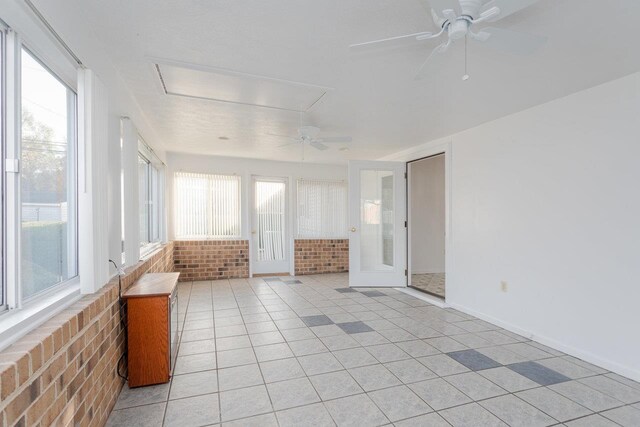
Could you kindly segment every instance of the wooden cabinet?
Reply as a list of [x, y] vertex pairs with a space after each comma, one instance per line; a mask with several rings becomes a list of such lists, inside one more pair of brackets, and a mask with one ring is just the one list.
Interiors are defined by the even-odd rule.
[[136, 387], [169, 382], [177, 354], [178, 342], [177, 286], [179, 273], [149, 273], [144, 275], [124, 293], [123, 297], [127, 302], [128, 374], [128, 382], [130, 387]]

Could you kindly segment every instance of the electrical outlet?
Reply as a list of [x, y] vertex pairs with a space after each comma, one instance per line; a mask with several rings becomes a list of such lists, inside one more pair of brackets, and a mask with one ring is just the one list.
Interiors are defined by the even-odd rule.
[[508, 285], [506, 281], [501, 281], [501, 291], [504, 292], [508, 292]]

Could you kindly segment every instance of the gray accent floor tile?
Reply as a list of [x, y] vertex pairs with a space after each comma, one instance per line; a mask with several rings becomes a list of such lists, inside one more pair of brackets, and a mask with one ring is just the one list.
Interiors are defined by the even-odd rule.
[[361, 393], [364, 391], [347, 371], [338, 371], [309, 377], [309, 378], [322, 400], [329, 400]]
[[379, 291], [371, 290], [373, 291], [361, 291], [360, 293], [369, 297], [382, 297], [386, 296], [385, 294]]
[[530, 427], [547, 426], [556, 424], [555, 420], [534, 407], [513, 395], [506, 395], [482, 401], [478, 403], [510, 426], [515, 427]]
[[338, 426], [371, 426], [382, 425], [388, 423], [388, 419], [386, 417], [366, 394], [356, 395], [325, 402], [325, 406]]
[[171, 383], [162, 384], [144, 387], [131, 388], [126, 384], [124, 385], [116, 403], [114, 410], [129, 408], [131, 407], [163, 402], [167, 400]]
[[115, 427], [135, 425], [141, 427], [156, 427], [162, 425], [166, 404], [166, 402], [134, 407], [125, 409], [115, 410], [109, 416], [106, 426], [109, 427]]
[[315, 315], [313, 316], [309, 316], [301, 317], [301, 319], [308, 327], [328, 325], [332, 325], [335, 323], [325, 315]]
[[508, 392], [480, 375], [476, 372], [469, 372], [446, 377], [445, 380], [474, 400], [481, 400], [506, 394]]
[[563, 422], [589, 415], [593, 412], [569, 399], [568, 399], [548, 388], [542, 387], [524, 391], [516, 394], [516, 396], [536, 407], [557, 420]]
[[402, 383], [387, 369], [383, 365], [377, 364], [379, 365], [374, 365], [355, 368], [347, 370], [352, 376], [365, 391], [371, 391], [398, 385]]
[[438, 412], [443, 417], [454, 427], [507, 427], [507, 425], [491, 413], [476, 403], [472, 403], [448, 409]]
[[206, 371], [174, 376], [171, 383], [171, 391], [169, 397], [170, 400], [200, 395], [213, 393], [218, 391], [218, 386], [217, 373], [214, 369], [210, 371]]
[[353, 288], [338, 288], [334, 290], [340, 293], [348, 293], [359, 292]]
[[272, 412], [272, 406], [265, 385], [258, 386], [228, 391], [224, 391], [220, 393], [220, 405], [222, 422], [227, 421]]
[[537, 383], [544, 386], [565, 382], [571, 379], [536, 362], [520, 362], [522, 363], [511, 364], [506, 367]]
[[220, 414], [218, 397], [217, 393], [169, 401], [167, 405], [164, 423], [164, 426], [177, 426], [181, 427], [196, 426], [201, 426], [211, 424], [215, 424], [220, 422]]
[[314, 404], [276, 412], [280, 427], [331, 427], [335, 425], [329, 413], [321, 402]]
[[437, 411], [451, 407], [471, 402], [469, 398], [450, 384], [440, 378], [428, 380], [408, 385], [414, 392], [435, 410]]
[[361, 321], [353, 321], [355, 322], [337, 323], [337, 324], [343, 331], [349, 334], [353, 334], [367, 332], [371, 332], [375, 330], [369, 326]]
[[368, 393], [368, 396], [371, 398], [387, 417], [392, 422], [425, 414], [434, 410], [421, 399], [406, 386], [398, 386]]
[[309, 404], [321, 401], [315, 390], [310, 382], [307, 378], [299, 378], [280, 382], [267, 384], [267, 389], [273, 405], [275, 411]]
[[501, 364], [475, 350], [469, 349], [471, 350], [465, 350], [447, 353], [447, 355], [466, 367], [472, 371], [476, 371], [500, 367]]

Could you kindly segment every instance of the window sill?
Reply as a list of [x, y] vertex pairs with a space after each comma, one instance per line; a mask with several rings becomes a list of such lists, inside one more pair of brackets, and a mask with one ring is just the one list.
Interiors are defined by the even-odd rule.
[[144, 246], [140, 248], [140, 261], [145, 261], [155, 254], [163, 245], [161, 242], [154, 242], [156, 243], [151, 243]]
[[10, 310], [0, 315], [0, 350], [5, 348], [69, 306], [81, 297], [80, 287], [80, 283], [76, 282], [50, 295], [44, 296], [22, 308]]

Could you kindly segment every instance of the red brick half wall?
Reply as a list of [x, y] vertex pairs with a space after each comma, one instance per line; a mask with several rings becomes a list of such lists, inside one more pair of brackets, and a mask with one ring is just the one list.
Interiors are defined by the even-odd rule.
[[332, 273], [347, 272], [349, 269], [349, 239], [316, 239], [312, 240], [300, 239], [295, 241], [294, 245], [295, 259], [295, 275], [302, 275]]
[[245, 278], [249, 276], [249, 240], [208, 240], [180, 241], [174, 241], [174, 263], [175, 271], [180, 273], [180, 281], [214, 280], [218, 279]]

